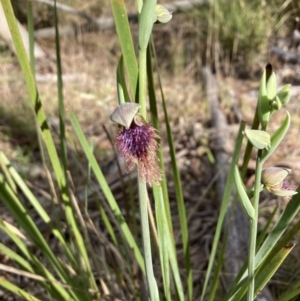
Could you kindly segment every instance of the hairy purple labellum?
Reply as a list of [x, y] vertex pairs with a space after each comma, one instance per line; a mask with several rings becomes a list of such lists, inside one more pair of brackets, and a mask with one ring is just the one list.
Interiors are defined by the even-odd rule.
[[155, 129], [145, 122], [141, 116], [136, 115], [131, 124], [128, 128], [122, 127], [116, 139], [116, 144], [120, 153], [124, 156], [128, 170], [129, 172], [137, 163], [139, 177], [141, 177], [143, 181], [147, 182], [150, 184], [158, 184], [161, 179], [161, 172], [158, 163], [156, 153], [158, 146], [156, 139], [160, 137], [157, 134]]

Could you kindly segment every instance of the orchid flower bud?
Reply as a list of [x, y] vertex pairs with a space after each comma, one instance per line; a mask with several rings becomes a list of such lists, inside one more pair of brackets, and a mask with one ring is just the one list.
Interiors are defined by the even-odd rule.
[[264, 130], [266, 128], [270, 118], [271, 110], [272, 110], [271, 103], [273, 100], [276, 94], [276, 78], [275, 74], [272, 69], [272, 65], [270, 64], [269, 63], [266, 67], [261, 80], [259, 92], [258, 110], [260, 122]]
[[112, 121], [126, 128], [129, 128], [140, 107], [140, 105], [135, 103], [130, 103], [126, 102], [128, 103], [124, 103], [118, 106], [111, 115], [110, 118]]
[[292, 184], [285, 181], [284, 180], [290, 172], [291, 170], [286, 168], [278, 167], [271, 167], [264, 169], [262, 172], [262, 182], [267, 190], [273, 194], [278, 196], [289, 197], [293, 196], [293, 195], [297, 194], [297, 185]]
[[164, 6], [160, 5], [156, 5], [156, 9], [155, 10], [156, 14], [156, 18], [155, 23], [156, 21], [160, 23], [165, 23], [169, 22], [172, 18], [172, 13], [167, 10]]

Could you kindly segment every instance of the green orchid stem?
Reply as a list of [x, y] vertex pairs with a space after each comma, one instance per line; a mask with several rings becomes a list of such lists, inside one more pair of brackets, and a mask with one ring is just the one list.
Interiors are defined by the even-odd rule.
[[140, 15], [142, 10], [143, 2], [143, 0], [138, 0], [136, 1], [137, 5], [138, 14]]
[[138, 183], [139, 192], [140, 210], [141, 227], [142, 233], [142, 237], [144, 253], [144, 259], [145, 263], [146, 275], [148, 286], [151, 301], [159, 301], [159, 295], [156, 281], [154, 276], [152, 260], [151, 243], [149, 227], [148, 210], [147, 208], [148, 198], [146, 183], [140, 180], [139, 178]]
[[254, 193], [253, 203], [254, 213], [254, 218], [250, 220], [250, 232], [249, 247], [248, 270], [249, 283], [248, 290], [247, 301], [254, 301], [255, 285], [255, 259], [256, 247], [257, 231], [258, 219], [259, 199], [261, 188], [261, 177], [263, 162], [261, 158], [262, 156], [262, 150], [258, 150], [257, 158], [256, 163], [256, 170], [255, 174]]
[[[140, 177], [138, 177], [139, 197], [140, 214], [141, 222], [141, 227], [143, 244], [145, 265], [147, 282], [151, 301], [159, 301], [159, 296], [157, 284], [154, 276], [153, 269], [150, 234], [149, 227], [147, 202], [148, 204], [148, 196], [146, 184]], [[139, 95], [140, 113], [147, 122], [146, 100], [147, 90], [147, 48], [140, 47], [139, 52]]]
[[141, 107], [140, 108], [140, 113], [147, 122], [146, 106], [146, 102], [147, 84], [147, 48], [143, 49], [145, 48], [139, 50], [139, 103]]
[[[249, 199], [252, 199], [254, 195], [254, 186], [251, 190], [247, 191], [247, 195]], [[264, 186], [262, 183], [260, 186], [260, 191], [259, 189], [260, 193], [264, 188]]]

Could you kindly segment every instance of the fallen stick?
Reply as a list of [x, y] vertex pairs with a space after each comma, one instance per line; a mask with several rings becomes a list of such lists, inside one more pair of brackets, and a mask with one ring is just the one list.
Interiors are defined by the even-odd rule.
[[[88, 22], [81, 25], [77, 25], [59, 26], [59, 30], [60, 36], [76, 35], [80, 32], [93, 31], [97, 30], [102, 31], [114, 28], [115, 24], [113, 17], [101, 18], [95, 18], [89, 17], [90, 19]], [[183, 1], [178, 1], [164, 4], [164, 7], [173, 13], [175, 13], [187, 11], [195, 7], [208, 3], [208, 0], [181, 0]], [[46, 39], [55, 37], [55, 27], [40, 29], [35, 32], [35, 38], [40, 39]], [[132, 23], [137, 23], [138, 19], [137, 14], [128, 14], [128, 20]], [[86, 14], [77, 11], [76, 14], [80, 14], [80, 16], [86, 19]], [[51, 0], [34, 0], [46, 3], [46, 2], [50, 5]], [[59, 6], [57, 6], [58, 9], [63, 9]]]

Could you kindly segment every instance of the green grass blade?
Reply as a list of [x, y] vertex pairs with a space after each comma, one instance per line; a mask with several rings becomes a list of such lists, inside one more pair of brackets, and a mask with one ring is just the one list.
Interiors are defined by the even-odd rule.
[[98, 206], [99, 211], [104, 224], [112, 240], [117, 247], [119, 245], [117, 239], [116, 235], [114, 231], [114, 229], [111, 223], [110, 222], [108, 217], [102, 206], [99, 204], [97, 204]]
[[58, 23], [58, 17], [57, 13], [56, 0], [54, 0], [54, 12], [55, 34], [55, 43], [56, 55], [57, 77], [58, 100], [59, 119], [60, 125], [60, 156], [63, 170], [65, 174], [65, 178], [67, 178], [67, 172], [68, 168], [67, 163], [67, 144], [66, 139], [65, 122], [64, 99], [63, 92], [62, 69], [61, 63], [60, 48], [60, 43]]
[[[70, 291], [70, 295], [62, 286], [55, 283], [56, 279], [45, 267], [32, 253], [29, 249], [27, 245], [15, 234], [9, 229], [7, 225], [0, 221], [0, 227], [12, 240], [18, 248], [26, 258], [28, 262], [27, 262], [13, 251], [8, 248], [4, 247], [5, 248], [0, 248], [1, 252], [2, 252], [8, 256], [17, 263], [24, 269], [30, 272], [35, 274], [40, 275], [48, 280], [53, 281], [53, 282], [48, 284], [44, 283], [47, 287], [54, 295], [63, 300], [66, 300], [66, 298], [74, 298], [74, 300], [80, 300], [73, 293], [75, 292]], [[68, 278], [61, 277], [60, 279], [65, 283], [69, 283], [71, 286], [72, 282], [67, 280]], [[44, 252], [44, 247], [41, 243], [40, 251]], [[59, 272], [58, 274], [62, 276]]]
[[[263, 267], [255, 276], [255, 298], [259, 293], [265, 286], [278, 269], [281, 265], [284, 260], [291, 251], [292, 250], [294, 246], [288, 246], [283, 248], [274, 256], [274, 257], [269, 260], [267, 260]], [[232, 301], [238, 301], [240, 300], [245, 301], [247, 300], [245, 294], [247, 292], [248, 286], [248, 281], [246, 281], [243, 286], [239, 292]], [[242, 298], [243, 295], [244, 297]]]
[[[159, 147], [158, 154], [160, 167], [162, 171], [163, 177], [160, 187], [153, 186], [153, 190], [156, 204], [158, 206], [157, 202], [164, 202], [164, 204], [160, 204], [159, 208], [163, 210], [164, 218], [164, 223], [158, 224], [158, 232], [163, 231], [166, 241], [163, 243], [167, 243], [169, 253], [168, 257], [170, 261], [172, 271], [179, 299], [182, 300], [183, 296], [183, 291], [182, 284], [178, 267], [175, 245], [173, 234], [173, 230], [170, 209], [170, 205], [169, 201], [167, 185], [165, 173], [164, 161], [161, 144]], [[147, 47], [147, 67], [148, 89], [150, 104], [151, 118], [153, 126], [159, 131], [160, 126], [159, 125], [157, 106], [154, 83], [153, 74], [151, 54], [150, 47]], [[166, 234], [167, 229], [160, 229], [160, 226], [165, 227], [165, 221], [167, 221], [168, 227], [168, 233]], [[150, 42], [155, 53], [155, 50], [153, 40]], [[166, 263], [166, 255], [164, 258], [163, 265], [167, 264]], [[167, 270], [165, 270], [165, 274], [167, 277]], [[165, 291], [167, 288], [167, 283], [165, 286]], [[167, 267], [163, 266], [164, 270]], [[163, 92], [161, 87], [161, 91], [163, 95]], [[163, 250], [164, 252], [167, 250]], [[157, 65], [157, 59], [156, 62]]]
[[[84, 195], [84, 199], [85, 205], [84, 205], [86, 214], [88, 211], [88, 204], [89, 190], [92, 182], [91, 177], [91, 167], [89, 163], [88, 162], [87, 171], [87, 176], [85, 184]], [[94, 148], [94, 141], [92, 140], [90, 144], [91, 151], [93, 152]], [[76, 148], [73, 137], [72, 136], [71, 140], [74, 148]], [[80, 156], [80, 155], [78, 152], [77, 155], [78, 159]]]
[[99, 183], [111, 209], [117, 219], [120, 223], [120, 226], [122, 230], [128, 244], [133, 250], [136, 259], [139, 265], [143, 272], [145, 272], [144, 261], [140, 251], [123, 216], [117, 203], [109, 187], [99, 166], [92, 152], [81, 128], [74, 114], [70, 113], [70, 118], [73, 128], [92, 169]]
[[[0, 247], [1, 253], [2, 254], [6, 255], [12, 261], [15, 263], [16, 263], [24, 270], [34, 273], [34, 269], [30, 263], [29, 262], [29, 261], [24, 258], [11, 249], [4, 245], [5, 244], [0, 243]], [[7, 233], [6, 228], [4, 227], [2, 227], [2, 221], [0, 221], [0, 225], [1, 229]], [[21, 250], [23, 242], [20, 240], [21, 243], [19, 245], [21, 246], [19, 247]]]
[[[112, 226], [108, 217], [100, 202], [96, 202], [96, 206], [97, 206], [101, 217], [106, 228], [112, 240], [117, 247], [118, 245], [118, 243], [117, 238], [115, 234], [113, 226]], [[88, 176], [87, 183], [85, 191], [85, 206], [86, 214], [88, 217], [88, 191], [90, 186], [89, 183], [92, 183], [91, 178], [91, 167], [89, 163], [88, 165], [88, 173], [87, 171]], [[92, 153], [94, 149], [93, 144], [92, 142], [90, 146], [91, 151]]]
[[129, 24], [127, 17], [127, 13], [125, 5], [123, 0], [111, 0], [111, 2], [114, 18], [116, 24], [116, 28], [120, 43], [126, 69], [129, 80], [131, 91], [134, 98], [138, 95], [137, 91], [138, 83], [138, 67], [136, 58], [130, 29]]
[[40, 301], [42, 300], [35, 297], [31, 294], [25, 291], [12, 283], [8, 281], [3, 277], [0, 277], [0, 286], [1, 286], [7, 290], [24, 299], [24, 300], [33, 301]]
[[[272, 250], [269, 255], [266, 261], [268, 261], [268, 258], [272, 259], [275, 255], [274, 254], [278, 253], [280, 249], [284, 248], [297, 234], [300, 230], [300, 220], [295, 224], [282, 236], [280, 240]], [[289, 298], [293, 296], [297, 296], [298, 293], [299, 295], [300, 288], [299, 290], [300, 285], [300, 281], [295, 283], [289, 286], [289, 288], [287, 292], [278, 297], [278, 301], [289, 300], [291, 299]]]
[[28, 1], [30, 2], [27, 2], [27, 27], [29, 38], [29, 51], [30, 61], [31, 69], [34, 76], [35, 74], [35, 66], [34, 47], [34, 20], [33, 13], [32, 2]]
[[[287, 301], [291, 300], [294, 298], [299, 297], [300, 293], [300, 288], [296, 289], [289, 288], [289, 289], [286, 293], [282, 295], [277, 298], [277, 301]], [[297, 285], [300, 286], [300, 282], [297, 282]], [[298, 300], [296, 299], [294, 299], [294, 300]]]
[[146, 274], [146, 280], [148, 288], [149, 299], [152, 301], [159, 301], [159, 295], [157, 283], [154, 274], [153, 268], [152, 253], [151, 242], [149, 221], [148, 208], [149, 199], [147, 189], [146, 182], [142, 181], [142, 179], [138, 178], [138, 184], [139, 204], [141, 224], [141, 233], [143, 246], [144, 258]]
[[213, 265], [215, 260], [217, 248], [220, 238], [223, 224], [227, 209], [229, 203], [232, 190], [234, 183], [234, 170], [239, 158], [240, 153], [243, 140], [244, 136], [243, 137], [243, 132], [245, 128], [245, 122], [241, 122], [236, 142], [235, 148], [229, 170], [224, 193], [221, 206], [215, 234], [214, 237], [213, 244], [209, 260], [209, 262], [203, 288], [201, 297], [201, 301], [203, 300], [207, 289], [209, 278], [210, 280]]
[[121, 56], [118, 63], [117, 72], [117, 87], [119, 104], [125, 103], [126, 102], [130, 102], [130, 99], [126, 84], [125, 76], [124, 71], [124, 63], [123, 56]]
[[[299, 296], [298, 297], [299, 299], [300, 291], [300, 280], [298, 280], [294, 282], [287, 287], [285, 292], [280, 295], [277, 299], [277, 301], [284, 301], [293, 300], [297, 300], [295, 297]], [[294, 276], [297, 277], [297, 275]], [[294, 297], [296, 299], [293, 299]]]
[[[39, 230], [31, 218], [22, 204], [14, 194], [6, 183], [1, 174], [0, 175], [0, 196], [6, 206], [20, 227], [24, 230], [26, 234], [35, 245], [39, 247], [39, 249], [56, 271], [64, 283], [72, 283], [70, 276], [58, 259], [56, 255], [52, 250]], [[77, 300], [77, 296], [73, 295], [74, 300]], [[20, 247], [20, 243], [18, 241], [17, 246]], [[83, 296], [79, 291], [78, 293], [79, 295]]]
[[38, 201], [35, 197], [32, 192], [27, 186], [22, 178], [2, 151], [0, 151], [0, 163], [7, 167], [8, 172], [9, 171], [10, 175], [14, 182], [14, 184], [17, 184], [18, 188], [24, 193], [25, 197], [29, 200], [31, 204], [35, 209], [36, 211], [45, 223], [49, 223], [51, 222], [51, 218]]
[[[20, 201], [10, 188], [1, 174], [0, 175], [0, 194], [2, 201], [6, 206], [20, 226], [30, 237], [32, 241], [38, 243], [40, 246], [42, 241], [45, 245], [44, 239], [40, 232], [34, 223], [31, 218], [27, 213], [27, 211]], [[47, 244], [42, 247], [47, 247]]]
[[[177, 206], [179, 214], [181, 231], [181, 237], [182, 237], [185, 260], [185, 265], [187, 274], [188, 296], [189, 300], [193, 300], [193, 285], [191, 264], [190, 260], [189, 241], [188, 229], [186, 213], [184, 202], [182, 187], [179, 170], [177, 165], [176, 158], [176, 154], [171, 129], [164, 95], [161, 80], [158, 71], [158, 78], [160, 90], [161, 94], [165, 120], [170, 157], [171, 157], [172, 174], [173, 174]], [[153, 49], [154, 54], [156, 63], [157, 64], [157, 60], [154, 46]], [[169, 199], [166, 197], [165, 202]], [[166, 209], [169, 205], [167, 203]], [[157, 65], [157, 69], [159, 69]], [[154, 115], [155, 117], [155, 110]]]
[[10, 0], [2, 0], [2, 3], [8, 24], [11, 32], [13, 41], [15, 46], [18, 59], [20, 63], [26, 84], [30, 97], [36, 116], [38, 124], [42, 131], [43, 139], [46, 145], [48, 152], [57, 180], [59, 187], [63, 190], [66, 184], [66, 180], [63, 174], [56, 151], [54, 143], [46, 118], [36, 87], [35, 80], [31, 71], [31, 69], [19, 30], [17, 25], [15, 19], [11, 5]]
[[91, 268], [89, 264], [89, 260], [82, 237], [78, 229], [78, 228], [68, 193], [67, 184], [67, 180], [65, 170], [63, 170], [58, 157], [53, 139], [46, 118], [38, 93], [28, 60], [18, 28], [14, 16], [10, 1], [8, 0], [3, 0], [2, 3], [6, 16], [7, 21], [10, 29], [17, 54], [30, 96], [36, 115], [37, 123], [41, 129], [44, 142], [46, 146], [50, 160], [52, 165], [65, 207], [65, 210], [68, 223], [71, 228], [75, 238], [75, 242], [77, 243], [78, 249], [85, 263], [85, 267], [91, 276], [92, 274]]
[[[14, 193], [17, 194], [17, 187], [15, 182], [11, 174], [9, 169], [11, 168], [9, 161], [6, 158], [3, 152], [1, 150], [0, 152], [0, 170], [2, 171], [3, 175], [5, 178], [7, 182], [7, 183]], [[7, 160], [3, 160], [4, 157]]]
[[166, 237], [168, 238], [167, 239], [169, 254], [169, 258], [172, 272], [177, 292], [177, 299], [181, 301], [185, 300], [184, 296], [185, 296], [183, 288], [182, 283], [180, 276], [180, 272], [178, 264], [176, 249], [174, 242], [171, 235], [170, 235]]
[[[60, 44], [58, 22], [58, 18], [56, 4], [56, 0], [54, 2], [54, 14], [55, 30], [56, 54], [57, 74], [58, 104], [59, 114], [60, 130], [59, 134], [60, 138], [60, 154], [62, 170], [64, 174], [64, 178], [67, 179], [67, 172], [68, 168], [67, 163], [67, 146], [65, 124], [65, 114], [64, 103], [63, 90], [62, 71], [60, 51]], [[93, 272], [90, 263], [89, 256], [88, 256], [85, 242], [79, 230], [76, 222], [76, 218], [74, 212], [70, 206], [66, 211], [66, 216], [70, 226], [74, 234], [77, 245], [79, 256], [83, 259], [84, 263], [80, 269], [87, 273], [91, 285], [94, 290], [97, 290], [97, 285], [95, 280], [93, 276]], [[68, 194], [68, 183], [66, 179], [65, 193]], [[69, 200], [69, 194], [68, 197]]]
[[220, 280], [224, 259], [225, 249], [226, 251], [227, 234], [226, 237], [223, 242], [222, 247], [218, 255], [218, 258], [214, 274], [211, 282], [211, 286], [209, 292], [208, 301], [212, 301], [216, 300], [216, 297], [217, 291], [219, 287]]
[[[148, 87], [149, 101], [150, 103], [151, 119], [153, 127], [160, 133], [159, 116], [158, 118], [157, 104], [153, 74], [152, 62], [150, 45], [147, 50], [147, 69]], [[166, 177], [164, 159], [163, 155], [162, 146], [159, 142], [159, 148], [157, 153], [159, 160], [159, 165], [163, 176], [161, 182], [161, 187], [163, 195], [164, 204], [165, 212], [166, 210], [166, 215], [171, 233], [173, 233], [173, 229], [170, 210], [170, 207], [168, 191]], [[153, 39], [151, 39], [151, 45], [155, 52]], [[157, 65], [157, 60], [156, 63]]]
[[169, 264], [170, 263], [174, 281], [177, 292], [177, 296], [179, 300], [184, 301], [184, 292], [180, 276], [180, 272], [177, 259], [175, 246], [173, 236], [171, 235], [171, 231], [168, 225], [168, 221], [166, 215], [166, 211], [164, 207], [164, 203], [162, 191], [161, 187], [154, 187], [154, 195], [156, 207], [157, 226], [158, 230], [159, 244], [159, 249], [162, 267], [163, 280], [165, 292], [165, 296], [169, 301], [171, 297], [170, 293]]
[[[241, 286], [239, 283], [241, 279], [246, 271], [247, 266], [247, 262], [245, 262], [243, 266], [240, 270], [234, 281], [231, 285], [229, 290], [228, 290], [227, 294], [224, 299], [225, 301], [230, 299], [238, 290]], [[265, 238], [266, 233], [267, 233], [272, 222], [274, 218], [278, 208], [276, 207], [273, 211], [268, 220], [257, 239], [257, 248], [259, 248], [259, 247]], [[278, 249], [277, 250], [274, 254], [276, 255], [283, 246], [284, 248], [284, 245]]]
[[155, 203], [156, 219], [157, 223], [157, 227], [159, 252], [161, 267], [163, 281], [164, 291], [164, 296], [167, 301], [171, 301], [170, 279], [169, 258], [168, 252], [167, 237], [170, 236], [170, 232], [167, 221], [165, 213], [163, 196], [162, 195], [162, 190], [158, 187], [153, 187]]
[[183, 245], [185, 260], [185, 266], [187, 275], [188, 287], [188, 296], [189, 300], [192, 300], [193, 293], [192, 280], [192, 272], [190, 258], [189, 236], [188, 231], [187, 219], [185, 206], [184, 201], [182, 186], [180, 175], [176, 160], [175, 146], [174, 146], [172, 134], [167, 112], [166, 105], [164, 98], [162, 98], [164, 113], [167, 132], [169, 149], [171, 160], [173, 179], [174, 177], [176, 199], [180, 222], [180, 226], [181, 234]]
[[67, 189], [67, 181], [64, 170], [62, 168], [58, 157], [53, 139], [47, 122], [45, 113], [43, 109], [41, 101], [39, 97], [34, 78], [31, 69], [17, 25], [14, 16], [11, 4], [9, 0], [2, 0], [2, 4], [5, 12], [6, 17], [12, 36], [16, 51], [21, 67], [36, 116], [37, 122], [42, 132], [43, 142], [45, 143], [48, 153], [56, 178], [64, 204], [68, 223], [72, 229], [75, 236], [75, 240], [78, 244], [79, 249], [84, 258], [86, 266], [89, 268], [88, 257], [84, 248], [84, 243], [77, 226]]
[[[296, 223], [288, 232], [284, 234], [291, 222], [296, 216], [300, 209], [300, 201], [299, 188], [298, 190], [298, 194], [293, 197], [287, 205], [274, 227], [258, 251], [255, 258], [255, 267], [258, 268], [263, 262], [267, 261], [267, 258], [271, 258], [275, 256], [289, 241], [300, 229], [300, 222]], [[246, 271], [238, 284], [230, 295], [239, 294], [238, 290], [241, 288], [242, 284], [247, 276], [247, 271]], [[225, 299], [228, 300], [234, 300], [232, 299]]]
[[61, 232], [53, 226], [50, 217], [41, 204], [36, 198], [12, 165], [3, 152], [0, 151], [0, 165], [6, 166], [9, 173], [14, 181], [27, 199], [33, 207], [44, 222], [52, 227], [52, 232], [55, 237], [59, 240], [67, 255], [70, 261], [74, 264], [77, 263], [73, 253], [68, 246]]
[[291, 246], [286, 246], [279, 251], [274, 257], [269, 260], [266, 261], [264, 266], [262, 270], [260, 271], [256, 277], [255, 286], [255, 295], [257, 296], [258, 294], [265, 286], [281, 265], [290, 252], [291, 252], [295, 245], [289, 245]]
[[272, 250], [275, 245], [282, 236], [300, 209], [300, 199], [299, 188], [298, 190], [298, 194], [296, 195], [290, 200], [273, 229], [266, 239], [256, 255], [255, 262], [257, 267], [261, 264]]

